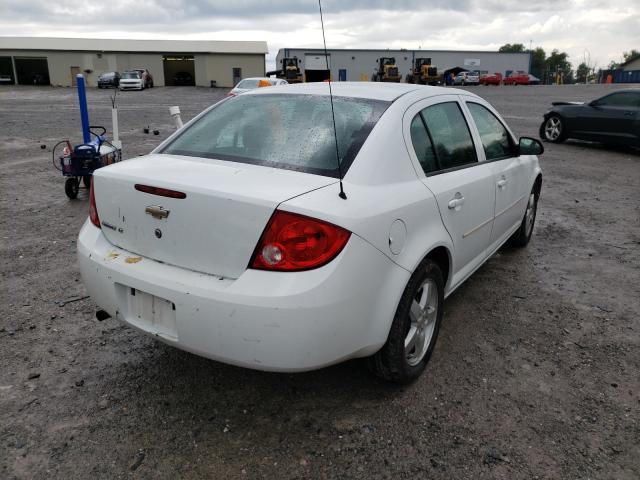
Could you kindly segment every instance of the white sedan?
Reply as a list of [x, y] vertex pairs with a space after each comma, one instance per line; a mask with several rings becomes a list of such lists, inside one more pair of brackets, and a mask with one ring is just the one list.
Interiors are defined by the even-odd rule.
[[405, 84], [333, 83], [334, 128], [328, 84], [319, 83], [257, 89], [219, 102], [188, 123], [149, 155], [96, 170], [90, 195], [90, 216], [78, 236], [78, 256], [84, 284], [100, 309], [99, 318], [111, 316], [178, 348], [230, 364], [272, 371], [298, 371], [315, 369], [356, 357], [368, 357], [373, 372], [396, 383], [413, 380], [422, 372], [434, 348], [443, 313], [443, 301], [507, 241], [523, 247], [531, 238], [542, 179], [536, 155], [543, 152], [539, 141], [522, 137], [518, 142], [498, 113], [483, 99], [465, 91]]
[[266, 86], [280, 86], [289, 84], [286, 80], [277, 78], [263, 77], [252, 77], [250, 78], [246, 78], [240, 81], [228, 94], [228, 96], [235, 96], [250, 90]]

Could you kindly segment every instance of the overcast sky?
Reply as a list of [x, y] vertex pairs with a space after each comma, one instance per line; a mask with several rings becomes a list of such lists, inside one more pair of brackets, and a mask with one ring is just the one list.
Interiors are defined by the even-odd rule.
[[[597, 67], [606, 66], [612, 60], [620, 61], [623, 51], [640, 48], [640, 0], [395, 0], [323, 0], [328, 48], [361, 48], [452, 49], [496, 50], [503, 43], [519, 43], [542, 47], [549, 52], [554, 48], [568, 52], [575, 69], [587, 54]], [[272, 69], [277, 49], [285, 47], [320, 47], [322, 43], [317, 0], [114, 0], [89, 2], [85, 0], [0, 0], [0, 35], [116, 38], [266, 40], [268, 44], [267, 68]]]

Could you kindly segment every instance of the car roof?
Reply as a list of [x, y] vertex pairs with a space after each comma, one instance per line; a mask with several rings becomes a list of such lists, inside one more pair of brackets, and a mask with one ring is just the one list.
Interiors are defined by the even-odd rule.
[[625, 89], [620, 89], [610, 92], [607, 93], [603, 96], [609, 95], [615, 93], [638, 93], [640, 92], [640, 88], [623, 88]]
[[[444, 93], [453, 94], [459, 93], [459, 91], [441, 87], [416, 85], [412, 84], [379, 82], [331, 82], [331, 92], [334, 96], [360, 98], [388, 101], [393, 101], [403, 95], [415, 91], [421, 90], [426, 93], [425, 97], [446, 94]], [[246, 93], [248, 95], [275, 94], [276, 93], [299, 94], [329, 95], [329, 82], [314, 82], [309, 83], [290, 84], [285, 86], [274, 86], [267, 89], [256, 89]]]

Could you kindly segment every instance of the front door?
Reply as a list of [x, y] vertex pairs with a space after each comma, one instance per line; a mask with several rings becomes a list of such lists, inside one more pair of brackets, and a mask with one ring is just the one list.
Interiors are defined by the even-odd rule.
[[452, 289], [467, 277], [484, 261], [490, 241], [494, 215], [495, 192], [493, 166], [489, 163], [479, 162], [477, 150], [457, 96], [448, 95], [414, 104], [405, 114], [405, 137], [408, 145], [413, 145], [412, 154], [424, 173], [423, 182], [435, 197], [444, 224], [451, 237], [455, 250], [452, 281]]
[[71, 84], [74, 87], [78, 86], [77, 85], [77, 75], [80, 74], [80, 67], [74, 66], [72, 66], [71, 68], [70, 66]]
[[481, 103], [477, 100], [467, 99], [465, 103], [475, 124], [483, 148], [482, 152], [485, 161], [492, 163], [494, 172], [495, 204], [495, 215], [491, 243], [501, 245], [521, 222], [529, 196], [528, 170], [523, 167], [526, 158], [518, 156], [515, 141], [496, 113], [491, 110], [489, 106]]

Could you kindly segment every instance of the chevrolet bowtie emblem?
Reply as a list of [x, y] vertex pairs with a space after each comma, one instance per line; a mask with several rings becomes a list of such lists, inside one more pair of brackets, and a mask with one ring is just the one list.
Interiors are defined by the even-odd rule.
[[168, 218], [170, 211], [165, 209], [161, 206], [147, 206], [145, 209], [145, 213], [149, 214], [155, 218], [158, 219]]

